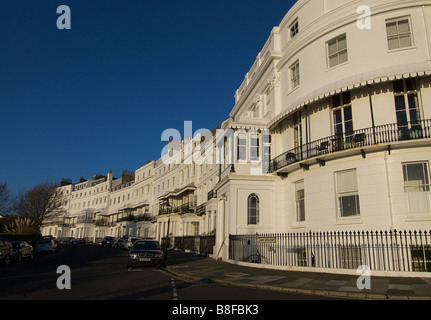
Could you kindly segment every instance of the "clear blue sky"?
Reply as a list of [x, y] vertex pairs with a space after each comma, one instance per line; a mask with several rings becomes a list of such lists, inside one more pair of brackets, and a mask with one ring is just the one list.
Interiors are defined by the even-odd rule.
[[[244, 1], [169, 0], [1, 0], [0, 5], [0, 106], [1, 114], [0, 137], [0, 181], [7, 182], [13, 193], [47, 180], [59, 182], [61, 178], [69, 178], [76, 182], [80, 176], [89, 179], [95, 174], [106, 174], [111, 168], [118, 177], [123, 169], [136, 170], [148, 160], [158, 159], [166, 142], [161, 141], [161, 134], [165, 129], [176, 128], [182, 133], [184, 121], [193, 121], [193, 131], [202, 128], [213, 129], [227, 117], [234, 104], [234, 95], [266, 41], [273, 27], [278, 25], [295, 0]], [[59, 5], [68, 5], [71, 10], [71, 30], [59, 30], [56, 25], [59, 16], [56, 12]]]

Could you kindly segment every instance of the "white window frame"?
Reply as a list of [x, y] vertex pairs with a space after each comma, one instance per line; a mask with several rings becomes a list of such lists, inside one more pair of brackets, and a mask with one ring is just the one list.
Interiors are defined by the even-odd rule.
[[[299, 180], [294, 183], [295, 185], [295, 200], [296, 222], [298, 223], [302, 223], [306, 221], [305, 215], [306, 211], [305, 210], [305, 189], [304, 180]], [[302, 196], [301, 196], [297, 193], [301, 191], [302, 189]], [[301, 208], [303, 208], [303, 212], [301, 212]]]
[[[342, 219], [356, 218], [360, 217], [360, 206], [358, 185], [357, 178], [357, 169], [351, 169], [335, 172], [336, 194], [337, 207], [338, 217]], [[353, 180], [348, 187], [342, 185], [341, 180], [341, 175], [346, 175], [350, 173], [354, 174]], [[346, 205], [350, 207], [351, 205], [355, 205], [355, 214], [347, 214], [344, 209]], [[355, 201], [352, 204], [352, 199]]]
[[[411, 17], [409, 16], [404, 16], [402, 17], [392, 18], [386, 20], [386, 28], [387, 40], [388, 50], [391, 51], [414, 47], [414, 40], [412, 26], [411, 21]], [[400, 31], [399, 27], [400, 23], [404, 21], [407, 20], [409, 29], [408, 31]], [[389, 34], [389, 32], [388, 25], [395, 23], [396, 27], [396, 33], [392, 34]], [[410, 45], [403, 45], [401, 44], [401, 40], [402, 38], [406, 38], [408, 36], [410, 39]], [[393, 40], [398, 40], [398, 45], [395, 47], [391, 48], [390, 45], [390, 41]]]
[[[259, 196], [255, 193], [251, 193], [247, 198], [247, 225], [259, 225], [260, 217], [260, 200]], [[253, 209], [250, 205], [250, 201], [253, 196], [256, 200], [255, 214], [253, 217], [251, 210]]]
[[[349, 59], [348, 54], [348, 50], [347, 37], [346, 33], [345, 33], [333, 38], [326, 42], [327, 58], [327, 66], [329, 69], [348, 63]], [[331, 53], [330, 52], [330, 46], [334, 41], [337, 47], [335, 52]], [[344, 48], [339, 48], [339, 43], [344, 39], [346, 43], [346, 47]], [[344, 61], [340, 62], [340, 56], [345, 52], [346, 54], [346, 61]], [[337, 63], [331, 66], [331, 58], [333, 57], [337, 57]]]
[[[431, 214], [431, 195], [430, 186], [431, 188], [430, 179], [429, 165], [428, 161], [419, 161], [415, 162], [410, 162], [402, 163], [403, 175], [404, 186], [404, 190], [406, 197], [407, 210], [409, 214]], [[422, 165], [422, 179], [423, 183], [419, 184], [418, 181], [410, 180], [409, 177], [408, 167], [415, 165]], [[422, 206], [420, 206], [418, 206], [419, 201], [423, 201]], [[420, 207], [424, 210], [419, 210]]]
[[[237, 154], [236, 158], [238, 162], [246, 162], [247, 160], [247, 135], [246, 131], [241, 130], [239, 131], [238, 131], [236, 136], [237, 148]], [[240, 140], [243, 141], [243, 144], [240, 144]], [[240, 152], [240, 149], [244, 151]], [[243, 155], [243, 157], [240, 157], [240, 155]], [[242, 138], [239, 137], [243, 136], [242, 137]]]
[[297, 18], [289, 25], [289, 30], [291, 40], [292, 39], [298, 35], [299, 31], [299, 23]]
[[299, 60], [296, 60], [291, 66], [289, 69], [290, 69], [290, 76], [291, 86], [291, 90], [293, 90], [300, 86], [300, 71]]
[[[259, 131], [255, 130], [249, 130], [248, 140], [249, 142], [249, 158], [251, 162], [259, 162], [260, 160], [261, 140], [261, 135]], [[256, 135], [257, 137], [257, 145], [254, 145], [253, 142], [253, 136]], [[256, 156], [253, 155], [253, 150], [257, 151], [256, 152]]]

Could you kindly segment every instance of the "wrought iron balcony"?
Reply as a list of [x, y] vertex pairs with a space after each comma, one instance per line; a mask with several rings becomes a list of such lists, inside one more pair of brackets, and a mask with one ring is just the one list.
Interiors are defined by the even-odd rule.
[[217, 197], [217, 195], [215, 190], [212, 190], [208, 192], [207, 199], [208, 201], [212, 199]]
[[271, 161], [269, 171], [274, 172], [285, 167], [303, 160], [335, 153], [340, 151], [390, 143], [413, 140], [431, 139], [431, 119], [426, 120], [377, 126], [369, 128], [361, 129], [339, 135], [334, 135], [305, 144], [292, 149], [278, 156]]
[[200, 204], [202, 205], [197, 206], [195, 212], [196, 210], [196, 214], [199, 216], [203, 215], [204, 214], [205, 214], [206, 209], [206, 205], [204, 204]]

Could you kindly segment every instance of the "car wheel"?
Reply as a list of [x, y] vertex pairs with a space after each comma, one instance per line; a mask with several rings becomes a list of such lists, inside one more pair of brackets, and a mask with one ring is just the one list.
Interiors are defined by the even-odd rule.
[[10, 266], [11, 260], [11, 259], [9, 255], [6, 255], [4, 259], [4, 265], [8, 266], [9, 264]]
[[34, 259], [34, 255], [33, 251], [30, 255], [30, 260], [33, 260]]
[[19, 253], [17, 258], [17, 262], [20, 263], [22, 262], [22, 255], [23, 254]]

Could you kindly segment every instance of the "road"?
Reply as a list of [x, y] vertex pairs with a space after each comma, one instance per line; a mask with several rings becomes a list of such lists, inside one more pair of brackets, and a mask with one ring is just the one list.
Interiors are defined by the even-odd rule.
[[[200, 283], [183, 280], [173, 276], [162, 269], [155, 267], [150, 267], [131, 269], [126, 268], [127, 251], [93, 245], [60, 245], [57, 253], [37, 256], [33, 261], [24, 261], [20, 264], [15, 263], [7, 267], [0, 265], [0, 300], [143, 300], [183, 301], [192, 300], [206, 301], [229, 300], [235, 301], [316, 299], [316, 297], [248, 288], [242, 288], [211, 283]], [[61, 290], [57, 288], [57, 280], [62, 274], [57, 274], [57, 268], [61, 265], [69, 266], [71, 276], [70, 280], [71, 288]]]

